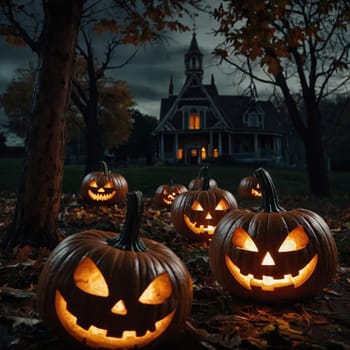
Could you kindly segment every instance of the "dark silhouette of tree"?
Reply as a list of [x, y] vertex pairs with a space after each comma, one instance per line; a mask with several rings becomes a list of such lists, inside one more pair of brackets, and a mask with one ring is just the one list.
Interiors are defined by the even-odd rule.
[[81, 17], [97, 18], [96, 26], [99, 30], [119, 33], [125, 43], [137, 45], [152, 40], [161, 30], [183, 30], [187, 29], [177, 19], [180, 14], [186, 12], [186, 6], [201, 2], [197, 0], [145, 1], [136, 2], [132, 0], [114, 0], [102, 2], [83, 0], [17, 1], [0, 1], [0, 34], [5, 35], [9, 43], [16, 44], [26, 43], [38, 56], [38, 67], [32, 107], [29, 118], [25, 142], [25, 152], [23, 174], [19, 186], [18, 197], [12, 229], [7, 233], [2, 246], [9, 248], [20, 245], [42, 246], [53, 248], [57, 242], [56, 221], [59, 210], [62, 187], [65, 135], [65, 113], [71, 91], [76, 46]]
[[132, 110], [131, 113], [133, 121], [133, 125], [131, 133], [128, 142], [122, 145], [116, 149], [116, 156], [117, 160], [122, 160], [126, 161], [130, 158], [139, 158], [144, 157], [148, 165], [152, 164], [155, 152], [156, 152], [156, 144], [154, 136], [151, 134], [156, 127], [158, 122], [156, 117], [151, 116], [143, 114], [137, 110]]
[[[308, 175], [310, 194], [318, 196], [327, 196], [330, 192], [330, 187], [322, 134], [322, 116], [319, 106], [321, 100], [349, 82], [349, 51], [350, 47], [349, 24], [350, 14], [348, 1], [323, 0], [315, 1], [296, 0], [288, 1], [232, 0], [220, 4], [212, 14], [219, 24], [216, 34], [224, 36], [224, 42], [216, 48], [216, 55], [223, 61], [233, 66], [240, 72], [257, 82], [268, 84], [282, 93], [290, 117], [304, 144]], [[302, 97], [303, 103], [298, 105], [293, 95], [298, 92]], [[297, 91], [292, 90], [297, 85]]]

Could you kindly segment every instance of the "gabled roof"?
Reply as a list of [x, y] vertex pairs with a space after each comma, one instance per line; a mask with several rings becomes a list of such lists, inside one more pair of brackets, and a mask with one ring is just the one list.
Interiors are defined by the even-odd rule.
[[178, 103], [182, 100], [187, 100], [187, 104], [190, 104], [192, 99], [195, 106], [198, 102], [198, 98], [199, 99], [207, 100], [214, 114], [222, 124], [229, 128], [229, 125], [223, 115], [221, 110], [217, 106], [213, 99], [212, 95], [217, 97], [217, 91], [215, 85], [209, 88], [208, 89], [208, 85], [203, 85], [200, 80], [196, 75], [191, 75], [189, 79], [185, 83], [180, 92], [178, 96], [171, 96], [167, 98], [163, 98], [161, 101], [160, 117], [160, 121], [158, 125], [155, 130], [155, 133], [159, 132], [170, 120], [173, 116], [176, 111], [176, 107]]

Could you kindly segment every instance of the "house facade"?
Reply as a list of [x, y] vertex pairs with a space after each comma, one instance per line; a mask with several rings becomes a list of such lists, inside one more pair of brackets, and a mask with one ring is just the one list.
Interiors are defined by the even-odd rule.
[[170, 79], [168, 96], [161, 100], [160, 116], [159, 121], [154, 133], [158, 141], [158, 160], [172, 164], [199, 164], [203, 162], [224, 160], [230, 162], [260, 162], [264, 161], [276, 163], [283, 162], [284, 135], [280, 116], [270, 101], [257, 101], [248, 96], [220, 95], [217, 88], [212, 74], [210, 84], [203, 84], [203, 55], [199, 49], [195, 33], [194, 32], [188, 51], [184, 54], [185, 72], [185, 81], [179, 93], [175, 95], [172, 79]]

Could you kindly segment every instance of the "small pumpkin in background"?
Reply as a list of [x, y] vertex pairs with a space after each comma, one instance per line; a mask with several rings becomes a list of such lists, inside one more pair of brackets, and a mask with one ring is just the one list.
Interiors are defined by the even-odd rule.
[[82, 182], [80, 191], [82, 198], [86, 203], [90, 204], [107, 205], [111, 205], [119, 203], [125, 200], [128, 192], [128, 184], [125, 178], [121, 174], [115, 173], [111, 173], [108, 169], [107, 163], [103, 161], [101, 163], [104, 171], [96, 172], [91, 172], [85, 176]]
[[203, 179], [202, 188], [196, 190], [188, 191], [177, 196], [171, 206], [171, 220], [174, 227], [179, 233], [192, 240], [207, 241], [212, 238], [217, 224], [227, 212], [237, 207], [237, 201], [231, 192], [223, 189], [213, 189], [209, 188], [209, 174], [208, 169], [204, 169], [203, 174]]
[[155, 192], [154, 200], [157, 205], [169, 207], [172, 203], [176, 197], [176, 196], [180, 194], [188, 191], [187, 187], [182, 184], [176, 184], [174, 179], [171, 179], [170, 184], [163, 184], [158, 187]]
[[209, 262], [213, 275], [221, 285], [237, 296], [266, 301], [270, 301], [286, 299], [298, 299], [313, 296], [320, 292], [332, 278], [335, 274], [337, 263], [337, 250], [335, 241], [326, 222], [315, 212], [305, 209], [295, 209], [287, 210], [279, 206], [277, 192], [270, 175], [265, 169], [260, 168], [255, 171], [255, 175], [258, 179], [262, 193], [263, 204], [261, 210], [257, 212], [237, 209], [230, 211], [217, 225], [213, 239], [209, 247]]
[[[207, 166], [202, 166], [199, 170], [198, 176], [190, 181], [188, 185], [188, 190], [198, 190], [202, 188], [203, 186], [204, 174], [205, 172], [209, 172], [209, 167]], [[209, 178], [209, 188], [211, 189], [215, 189], [219, 188], [218, 185], [217, 181], [213, 178]]]
[[239, 183], [237, 192], [239, 197], [242, 199], [252, 200], [250, 199], [256, 200], [261, 199], [262, 195], [260, 187], [260, 185], [256, 176], [252, 175], [253, 176], [247, 176], [241, 179], [240, 183]]
[[127, 213], [123, 229], [120, 234], [95, 229], [80, 232], [62, 240], [53, 251], [44, 266], [39, 279], [37, 294], [39, 312], [44, 322], [53, 332], [76, 345], [97, 349], [136, 349], [152, 347], [176, 333], [183, 325], [190, 312], [193, 295], [191, 276], [182, 261], [165, 245], [140, 236], [143, 207], [142, 193], [138, 191], [127, 194]]

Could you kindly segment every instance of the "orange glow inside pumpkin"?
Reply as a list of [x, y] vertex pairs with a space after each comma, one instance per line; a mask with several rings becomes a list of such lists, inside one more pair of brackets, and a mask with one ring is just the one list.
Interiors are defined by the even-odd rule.
[[[263, 275], [261, 279], [255, 278], [253, 274], [249, 274], [245, 275], [241, 273], [239, 267], [227, 256], [225, 256], [226, 265], [232, 276], [246, 289], [251, 290], [252, 286], [259, 287], [264, 291], [273, 291], [277, 288], [289, 286], [293, 286], [297, 288], [304, 284], [312, 275], [317, 265], [318, 260], [318, 256], [316, 253], [311, 260], [302, 268], [296, 276], [292, 276], [292, 274], [286, 274], [281, 278], [274, 278], [273, 276]], [[309, 239], [303, 228], [300, 225], [290, 232], [279, 248], [277, 252], [288, 252], [300, 250], [307, 246]], [[245, 230], [241, 228], [237, 228], [232, 236], [232, 243], [236, 248], [253, 252], [258, 252], [258, 248], [252, 239]], [[261, 266], [275, 266], [275, 263], [270, 253], [267, 251], [261, 262]]]
[[262, 194], [260, 190], [260, 185], [258, 184], [257, 183], [256, 188], [252, 188], [251, 190], [251, 194], [253, 197], [260, 198], [262, 197]]
[[[91, 180], [89, 183], [89, 187], [92, 189], [88, 189], [88, 193], [89, 197], [95, 201], [107, 201], [111, 199], [116, 195], [116, 191], [115, 190], [111, 191], [114, 187], [114, 185], [111, 181], [107, 181], [102, 187], [99, 187], [96, 181], [97, 180]], [[107, 190], [108, 192], [105, 191]]]
[[[212, 220], [213, 216], [209, 209], [207, 209], [207, 213], [204, 215], [204, 219], [207, 222], [200, 223], [202, 222], [192, 221], [188, 215], [184, 214], [184, 221], [187, 226], [193, 233], [197, 234], [201, 234], [205, 232], [211, 235], [213, 234], [217, 223], [210, 224], [208, 221]], [[223, 199], [221, 199], [216, 206], [214, 210], [217, 211], [223, 211], [228, 209], [229, 207], [228, 203]], [[195, 200], [191, 206], [191, 210], [200, 212], [204, 212], [205, 210], [198, 200]]]
[[[124, 330], [121, 337], [112, 337], [107, 335], [107, 329], [102, 329], [93, 325], [93, 319], [91, 325], [87, 330], [77, 324], [77, 317], [67, 310], [67, 302], [58, 289], [56, 290], [55, 301], [55, 307], [58, 319], [67, 332], [74, 338], [80, 342], [84, 342], [89, 346], [95, 348], [102, 348], [113, 349], [117, 348], [128, 349], [136, 347], [143, 347], [156, 339], [167, 329], [171, 322], [175, 313], [175, 310], [156, 322], [154, 331], [147, 331], [144, 335], [136, 336], [136, 330]], [[81, 261], [76, 270], [73, 277], [77, 287], [87, 293], [98, 296], [107, 297], [109, 294], [109, 288], [101, 272], [92, 260], [88, 256]], [[139, 302], [146, 304], [161, 304], [172, 295], [172, 287], [171, 282], [167, 273], [162, 273], [151, 282], [143, 292], [139, 298]], [[120, 315], [127, 315], [127, 309], [124, 300], [118, 300], [111, 309], [111, 312]]]

